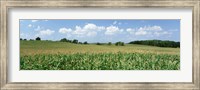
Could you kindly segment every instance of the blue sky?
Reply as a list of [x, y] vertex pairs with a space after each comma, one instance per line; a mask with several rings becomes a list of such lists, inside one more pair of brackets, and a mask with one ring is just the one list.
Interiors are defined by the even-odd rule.
[[126, 20], [110, 19], [112, 20], [107, 19], [105, 20], [101, 19], [97, 20], [92, 19], [92, 20], [88, 19], [84, 20], [79, 19], [77, 20], [60, 20], [56, 20], [52, 19], [48, 20], [44, 19], [35, 20], [31, 19], [22, 19], [24, 20], [20, 20], [20, 38], [27, 39], [34, 39], [37, 37], [41, 37], [42, 40], [59, 40], [63, 38], [66, 38], [71, 40], [76, 39], [82, 42], [86, 41], [90, 43], [99, 42], [113, 42], [122, 41], [127, 43], [128, 42], [138, 40], [150, 40], [154, 39], [163, 40], [180, 41], [180, 20], [132, 20], [130, 19]]

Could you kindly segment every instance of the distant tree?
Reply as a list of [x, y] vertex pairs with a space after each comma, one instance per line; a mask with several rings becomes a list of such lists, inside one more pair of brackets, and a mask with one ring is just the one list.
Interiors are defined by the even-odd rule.
[[121, 46], [124, 46], [124, 42], [121, 42]]
[[80, 44], [84, 44], [82, 42], [78, 42]]
[[30, 39], [30, 41], [35, 41], [32, 39]]
[[61, 42], [67, 42], [67, 40], [68, 39], [64, 38], [59, 41]]
[[152, 46], [165, 47], [169, 47], [176, 48], [180, 47], [180, 42], [176, 42], [167, 40], [143, 40], [139, 41], [133, 41], [128, 43], [131, 44], [135, 44], [148, 45]]
[[34, 40], [40, 41], [41, 39], [42, 38], [38, 37]]
[[72, 40], [67, 40], [67, 42], [72, 43]]
[[120, 42], [116, 42], [115, 44], [116, 46], [120, 46]]
[[59, 41], [62, 42], [66, 42], [78, 44], [78, 43], [81, 44], [82, 44], [82, 42], [78, 42], [78, 40], [74, 39], [75, 40], [71, 40], [64, 38], [63, 38]]
[[124, 42], [116, 42], [115, 45], [118, 46], [124, 46]]
[[21, 37], [20, 40], [23, 40]]
[[48, 41], [53, 41], [51, 40], [45, 40]]
[[27, 39], [24, 39], [25, 42]]
[[97, 42], [96, 45], [103, 45], [101, 43]]
[[86, 40], [83, 44], [88, 44]]
[[112, 43], [110, 42], [108, 42], [108, 45], [112, 45]]
[[78, 44], [78, 40], [75, 39], [71, 42], [77, 44]]

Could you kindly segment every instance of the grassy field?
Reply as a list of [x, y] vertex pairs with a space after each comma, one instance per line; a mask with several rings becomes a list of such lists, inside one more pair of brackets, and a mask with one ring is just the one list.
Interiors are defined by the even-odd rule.
[[125, 44], [125, 46], [105, 45], [97, 45], [93, 44], [85, 45], [75, 44], [63, 42], [43, 41], [20, 41], [20, 66], [21, 70], [179, 70], [180, 68], [180, 49], [178, 48], [167, 48], [142, 45]]

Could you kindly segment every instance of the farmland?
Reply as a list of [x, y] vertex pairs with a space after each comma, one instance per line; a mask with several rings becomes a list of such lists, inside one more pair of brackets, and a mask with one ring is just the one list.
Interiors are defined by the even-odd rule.
[[87, 45], [80, 44], [76, 44], [64, 42], [48, 41], [20, 41], [20, 69], [23, 70], [179, 70], [180, 68], [180, 48], [174, 48], [160, 47], [143, 45], [131, 44], [125, 44], [125, 46], [106, 45], [86, 44]]

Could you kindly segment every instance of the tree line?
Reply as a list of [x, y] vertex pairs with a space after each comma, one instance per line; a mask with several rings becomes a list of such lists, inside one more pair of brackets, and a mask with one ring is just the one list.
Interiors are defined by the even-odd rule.
[[[39, 37], [35, 38], [36, 41], [40, 41], [41, 39], [42, 38]], [[24, 39], [20, 38], [20, 40], [28, 41], [26, 40], [28, 39]], [[29, 41], [34, 41], [34, 39], [29, 39], [31, 40]]]
[[[167, 40], [163, 41], [164, 40], [142, 40], [138, 41], [132, 41], [127, 44], [135, 44], [148, 45], [152, 46], [165, 47], [169, 47], [176, 48], [180, 47], [180, 42], [171, 41]], [[77, 44], [89, 44], [87, 41], [83, 42], [79, 42], [77, 39], [71, 40], [64, 38], [60, 39], [62, 40], [58, 40], [61, 42], [65, 42]], [[120, 41], [119, 42], [113, 43], [115, 46], [125, 46], [125, 43]], [[97, 42], [96, 45], [112, 45], [112, 43], [111, 42], [105, 43], [101, 43]], [[37, 41], [41, 41], [41, 39], [42, 38], [38, 37], [34, 39]], [[24, 39], [20, 38], [20, 40], [22, 40], [26, 41], [28, 39]], [[30, 39], [30, 41], [35, 41], [32, 39]]]
[[[61, 42], [65, 42], [77, 44], [89, 44], [87, 41], [83, 42], [79, 42], [77, 39], [71, 40], [64, 38], [59, 41]], [[96, 45], [107, 45], [105, 44], [109, 45], [113, 45], [112, 44], [111, 42], [105, 43], [103, 43], [97, 42]], [[121, 41], [117, 42], [114, 44], [117, 46], [124, 46], [124, 42], [119, 42]]]
[[131, 44], [135, 44], [148, 45], [152, 46], [165, 47], [169, 47], [176, 48], [180, 47], [180, 42], [171, 41], [167, 40], [163, 41], [164, 40], [143, 40], [139, 41], [133, 41], [128, 43]]
[[[83, 42], [79, 42], [77, 39], [71, 40], [64, 38], [60, 39], [62, 40], [58, 40], [61, 42], [65, 42], [77, 44], [89, 44], [87, 41]], [[101, 43], [97, 42], [96, 45], [107, 45], [105, 44], [109, 45], [113, 45], [112, 44], [111, 42], [105, 43]], [[116, 42], [115, 45], [118, 46], [124, 46], [124, 42]], [[35, 38], [35, 41], [41, 41], [41, 39], [42, 38], [39, 37]], [[28, 41], [26, 40], [28, 39], [24, 39], [20, 38], [20, 40]], [[29, 41], [34, 41], [34, 39], [30, 39]]]

